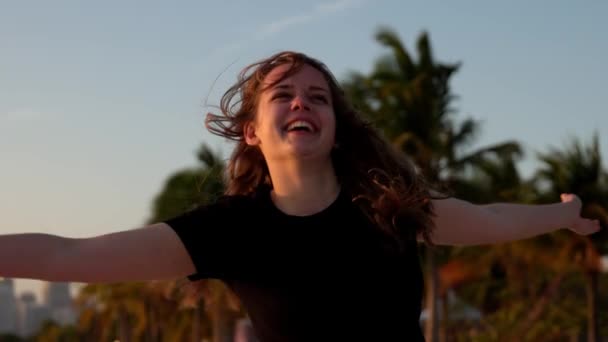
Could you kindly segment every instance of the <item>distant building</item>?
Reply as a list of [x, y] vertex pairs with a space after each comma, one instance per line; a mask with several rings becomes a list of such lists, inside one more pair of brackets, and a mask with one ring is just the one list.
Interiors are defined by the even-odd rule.
[[70, 283], [62, 282], [49, 282], [43, 289], [43, 303], [49, 310], [51, 319], [60, 325], [71, 325], [76, 323], [77, 317], [76, 311], [74, 307], [73, 300], [70, 293]]
[[45, 306], [37, 303], [34, 293], [30, 292], [24, 292], [21, 296], [18, 304], [19, 312], [19, 335], [23, 337], [30, 337], [38, 331], [46, 320], [50, 319], [50, 310]]
[[0, 279], [0, 333], [18, 334], [17, 308], [15, 293], [14, 283], [12, 279]]

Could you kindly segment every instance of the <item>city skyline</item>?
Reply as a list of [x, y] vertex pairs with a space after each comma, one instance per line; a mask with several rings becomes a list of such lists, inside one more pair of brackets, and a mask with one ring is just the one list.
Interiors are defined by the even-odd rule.
[[37, 299], [33, 291], [28, 291], [18, 294], [15, 290], [15, 280], [8, 278], [0, 279], [0, 334], [13, 334], [23, 337], [28, 337], [37, 332], [45, 321], [51, 320], [60, 325], [68, 325], [75, 324], [77, 315], [69, 283], [61, 282], [47, 283], [42, 288], [42, 297]]

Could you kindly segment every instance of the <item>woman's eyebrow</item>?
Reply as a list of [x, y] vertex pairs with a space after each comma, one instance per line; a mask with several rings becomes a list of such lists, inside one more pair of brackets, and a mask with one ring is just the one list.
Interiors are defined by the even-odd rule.
[[[280, 84], [273, 87], [271, 88], [274, 89], [292, 89], [293, 87], [292, 85], [286, 84]], [[328, 93], [330, 92], [325, 88], [320, 86], [318, 86], [313, 85], [309, 87], [309, 90], [313, 90], [322, 91]]]

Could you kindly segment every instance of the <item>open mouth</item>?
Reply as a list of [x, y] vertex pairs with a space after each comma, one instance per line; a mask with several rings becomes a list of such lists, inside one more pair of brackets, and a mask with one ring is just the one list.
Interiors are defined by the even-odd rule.
[[314, 133], [315, 129], [311, 123], [305, 121], [299, 120], [298, 120], [288, 124], [285, 128], [287, 132], [305, 132]]

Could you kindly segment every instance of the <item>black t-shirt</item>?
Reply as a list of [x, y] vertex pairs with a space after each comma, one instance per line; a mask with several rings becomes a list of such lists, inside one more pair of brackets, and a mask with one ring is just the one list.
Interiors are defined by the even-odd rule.
[[423, 284], [416, 240], [411, 241], [401, 254], [389, 253], [383, 246], [384, 236], [351, 201], [349, 196], [343, 191], [335, 202], [319, 213], [304, 217], [287, 215], [274, 206], [268, 190], [260, 190], [257, 194], [250, 196], [225, 196], [213, 204], [202, 206], [166, 221], [178, 234], [190, 255], [196, 268], [196, 273], [189, 276], [190, 280], [210, 278], [223, 280], [237, 295], [248, 313], [257, 336], [262, 342], [363, 340], [384, 341], [424, 341], [419, 322]]

